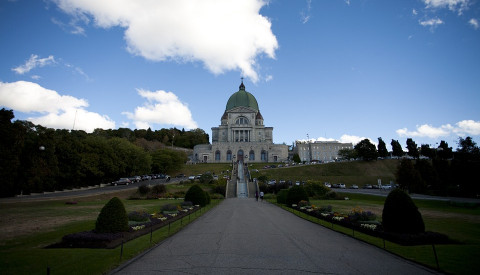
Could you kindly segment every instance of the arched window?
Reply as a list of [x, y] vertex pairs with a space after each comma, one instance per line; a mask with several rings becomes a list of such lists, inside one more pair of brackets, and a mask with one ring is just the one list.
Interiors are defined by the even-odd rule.
[[249, 153], [249, 161], [254, 161], [255, 159], [255, 154], [253, 150], [252, 149]]
[[264, 150], [262, 150], [261, 153], [261, 161], [267, 161], [267, 152]]
[[215, 153], [215, 159], [216, 161], [220, 161], [220, 152], [218, 149]]
[[232, 159], [232, 152], [229, 150], [228, 150], [226, 155], [226, 159], [227, 161], [231, 161]]
[[240, 125], [245, 125], [249, 124], [249, 122], [247, 118], [243, 117], [238, 117], [235, 123], [235, 124]]

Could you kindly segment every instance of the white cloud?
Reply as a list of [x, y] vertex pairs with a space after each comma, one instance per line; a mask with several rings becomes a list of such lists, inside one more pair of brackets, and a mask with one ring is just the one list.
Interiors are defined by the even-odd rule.
[[79, 129], [91, 132], [96, 128], [105, 128], [103, 129], [115, 128], [115, 122], [105, 116], [85, 110], [84, 108], [88, 106], [88, 102], [84, 99], [80, 99], [66, 95], [61, 95], [56, 91], [44, 88], [36, 83], [24, 81], [19, 81], [11, 83], [6, 83], [0, 82], [0, 105], [18, 111], [26, 113], [40, 113], [46, 115], [28, 118], [31, 122], [47, 127], [61, 129], [71, 129], [75, 123], [75, 129]]
[[444, 23], [441, 19], [437, 18], [432, 18], [432, 19], [421, 21], [419, 21], [419, 24], [425, 27], [428, 26], [432, 27], [433, 28]]
[[271, 75], [267, 75], [265, 79], [265, 82], [269, 82], [269, 81], [273, 80], [273, 76]]
[[457, 123], [456, 124], [457, 128], [454, 129], [454, 131], [457, 135], [461, 136], [462, 135], [473, 135], [475, 136], [480, 135], [480, 121], [468, 120], [464, 120]]
[[191, 112], [186, 104], [182, 103], [174, 93], [160, 90], [153, 92], [139, 89], [137, 93], [148, 101], [143, 105], [145, 106], [137, 107], [134, 112], [135, 113], [126, 112], [122, 113], [134, 121], [134, 123], [138, 129], [146, 129], [152, 126], [150, 124], [166, 124], [173, 125], [189, 129], [194, 129], [198, 127], [196, 122], [192, 118]]
[[469, 24], [472, 25], [475, 30], [477, 30], [479, 27], [479, 23], [477, 19], [473, 18], [472, 17], [469, 21]]
[[416, 9], [412, 9], [412, 15], [414, 15], [414, 16], [418, 14], [418, 13]]
[[256, 59], [263, 54], [271, 58], [275, 58], [275, 51], [278, 47], [277, 39], [271, 30], [271, 22], [259, 13], [260, 9], [268, 2], [261, 0], [226, 0], [222, 1], [214, 0], [181, 0], [159, 1], [139, 0], [135, 1], [121, 0], [54, 0], [63, 11], [75, 17], [88, 16], [93, 17], [95, 24], [103, 28], [118, 27], [125, 28], [125, 36], [128, 52], [155, 61], [203, 62], [206, 68], [215, 74], [219, 74], [231, 70], [241, 70], [242, 75], [249, 77], [255, 83], [258, 79]]
[[348, 5], [350, 5], [350, 0], [345, 0], [345, 3]]
[[305, 24], [309, 21], [311, 16], [310, 17], [311, 5], [311, 0], [307, 0], [307, 8], [301, 11], [303, 12], [300, 13], [301, 17], [301, 20], [303, 24]]
[[39, 58], [39, 56], [34, 54], [32, 54], [25, 64], [19, 66], [11, 69], [14, 71], [18, 74], [23, 74], [27, 73], [33, 69], [37, 67], [42, 67], [51, 64], [55, 64], [56, 62], [54, 58], [54, 56], [50, 55], [49, 57], [45, 58]]
[[423, 0], [426, 6], [426, 8], [435, 9], [440, 8], [444, 8], [448, 7], [449, 10], [456, 12], [460, 15], [462, 14], [464, 10], [468, 9], [469, 3], [470, 5], [470, 0]]
[[446, 137], [454, 135], [462, 136], [465, 135], [474, 135], [472, 136], [480, 135], [480, 121], [468, 120], [464, 120], [459, 122], [457, 122], [454, 127], [450, 124], [446, 124], [439, 127], [435, 127], [431, 125], [425, 124], [416, 126], [416, 130], [410, 131], [406, 128], [399, 129], [396, 131], [399, 136], [406, 137], [426, 137], [434, 139], [441, 137]]

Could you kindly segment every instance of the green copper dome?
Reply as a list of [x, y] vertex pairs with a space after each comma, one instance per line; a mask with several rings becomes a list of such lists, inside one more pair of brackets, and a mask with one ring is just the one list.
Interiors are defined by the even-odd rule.
[[248, 107], [258, 111], [259, 110], [257, 101], [255, 97], [250, 93], [246, 91], [245, 92], [245, 87], [242, 80], [242, 82], [239, 88], [239, 91], [230, 96], [226, 106], [226, 111], [230, 110], [236, 107]]

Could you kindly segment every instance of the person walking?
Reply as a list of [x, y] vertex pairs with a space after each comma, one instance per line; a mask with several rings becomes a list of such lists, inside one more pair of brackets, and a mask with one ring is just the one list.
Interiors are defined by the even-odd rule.
[[262, 192], [261, 190], [260, 195], [261, 200], [263, 203], [264, 194], [263, 190]]
[[256, 202], [257, 201], [258, 202], [259, 195], [257, 190], [255, 193]]

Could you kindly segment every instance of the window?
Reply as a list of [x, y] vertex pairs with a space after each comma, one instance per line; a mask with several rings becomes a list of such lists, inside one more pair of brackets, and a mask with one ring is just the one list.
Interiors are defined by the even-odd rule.
[[249, 124], [248, 119], [244, 117], [240, 117], [236, 120], [235, 124], [240, 125], [244, 125]]
[[229, 149], [227, 152], [226, 159], [227, 161], [231, 161], [232, 159], [232, 153]]
[[217, 150], [215, 153], [215, 159], [216, 161], [220, 161], [220, 151]]
[[261, 153], [261, 161], [267, 161], [267, 154], [265, 150], [262, 150]]
[[255, 154], [253, 150], [252, 149], [249, 153], [249, 161], [251, 161], [255, 160]]

